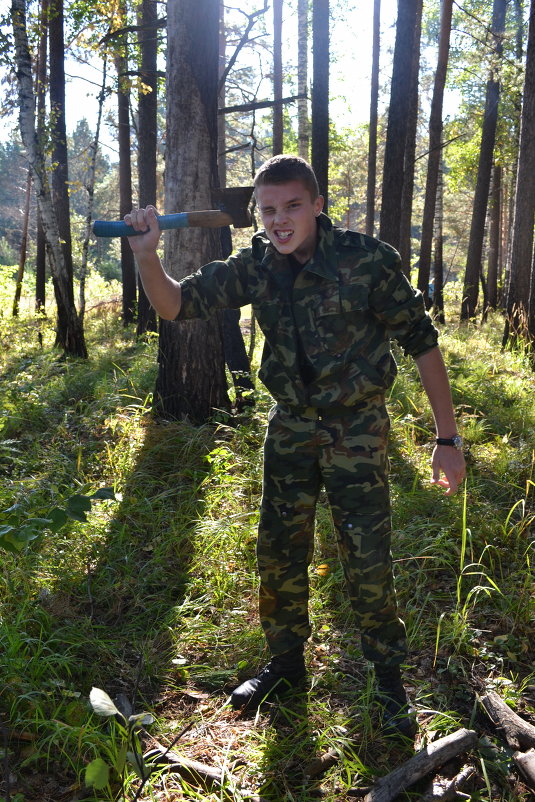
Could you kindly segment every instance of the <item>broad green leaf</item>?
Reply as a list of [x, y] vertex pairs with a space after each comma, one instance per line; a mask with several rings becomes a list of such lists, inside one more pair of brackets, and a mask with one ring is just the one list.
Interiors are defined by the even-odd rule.
[[85, 783], [87, 786], [91, 786], [98, 790], [104, 789], [109, 783], [109, 767], [102, 758], [97, 758], [87, 765], [85, 772]]
[[76, 494], [67, 499], [66, 510], [67, 514], [73, 519], [84, 522], [87, 521], [86, 513], [91, 510], [91, 500], [86, 496]]
[[0, 538], [1, 538], [5, 535], [14, 530], [14, 527], [10, 525], [1, 525], [0, 528]]
[[49, 517], [51, 522], [50, 527], [53, 531], [57, 531], [69, 520], [67, 513], [62, 509], [57, 507], [50, 510]]
[[93, 687], [89, 697], [91, 705], [95, 713], [102, 716], [107, 716], [107, 717], [120, 714], [120, 712], [108, 694], [99, 688]]
[[90, 499], [115, 500], [115, 494], [112, 487], [105, 487], [97, 490], [93, 495], [89, 496]]
[[129, 764], [133, 769], [137, 775], [141, 779], [145, 779], [145, 764], [142, 755], [138, 753], [131, 751], [127, 751], [127, 759]]

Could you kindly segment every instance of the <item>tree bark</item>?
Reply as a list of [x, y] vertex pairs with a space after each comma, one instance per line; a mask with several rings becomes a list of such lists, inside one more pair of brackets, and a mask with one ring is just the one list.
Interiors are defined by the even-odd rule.
[[[202, 209], [211, 207], [211, 189], [217, 186], [218, 11], [218, 4], [210, 0], [169, 0], [168, 13], [167, 140], [174, 145], [167, 150], [166, 169], [166, 209], [170, 212], [180, 209]], [[198, 423], [208, 420], [216, 409], [229, 409], [220, 321], [219, 315], [208, 321], [193, 321], [185, 322], [161, 321], [159, 347], [159, 371], [156, 385], [155, 406], [160, 414], [174, 418], [185, 416]], [[218, 257], [221, 253], [219, 230], [189, 229], [167, 233], [165, 245], [165, 260], [167, 272], [179, 279], [193, 272], [202, 264]]]
[[433, 301], [433, 309], [436, 320], [441, 324], [445, 323], [444, 297], [443, 293], [444, 281], [443, 252], [443, 170], [439, 168], [439, 172], [437, 184], [437, 195], [436, 206], [435, 229], [434, 278]]
[[421, 0], [398, 0], [398, 9], [391, 89], [384, 160], [382, 194], [380, 218], [380, 239], [389, 243], [398, 250], [400, 246], [400, 226], [408, 120], [407, 113], [410, 103], [410, 93], [414, 43], [418, 10]]
[[226, 119], [225, 115], [219, 112], [225, 107], [226, 97], [226, 82], [225, 78], [226, 56], [225, 0], [219, 0], [219, 64], [218, 68], [219, 80], [218, 109], [218, 117], [217, 121], [218, 133], [218, 169], [219, 183], [222, 188], [226, 187], [227, 183], [226, 132]]
[[374, 236], [375, 218], [376, 185], [377, 167], [377, 139], [378, 117], [379, 75], [380, 41], [380, 22], [381, 0], [374, 0], [373, 31], [372, 67], [371, 80], [370, 113], [367, 173], [366, 217], [365, 233], [370, 236]]
[[15, 293], [12, 312], [12, 317], [17, 317], [19, 312], [19, 307], [26, 260], [28, 234], [30, 210], [31, 188], [31, 171], [28, 170], [26, 185], [25, 202], [20, 250]]
[[506, 309], [507, 316], [505, 338], [521, 336], [535, 339], [535, 325], [531, 320], [535, 315], [531, 298], [535, 283], [533, 251], [533, 232], [535, 209], [535, 154], [533, 145], [535, 134], [535, 3], [531, 2], [522, 109], [519, 152], [515, 198], [510, 270], [507, 294]]
[[[117, 111], [117, 119], [118, 127], [117, 132], [119, 156], [119, 210], [120, 218], [131, 211], [133, 206], [132, 195], [131, 143], [130, 130], [129, 103], [129, 84], [124, 74], [128, 71], [128, 60], [126, 50], [126, 43], [120, 40], [115, 57], [115, 64], [118, 76]], [[122, 237], [120, 242], [122, 283], [122, 315], [124, 327], [133, 323], [135, 318], [136, 296], [136, 273], [134, 256], [126, 239]], [[121, 13], [125, 14], [124, 0], [122, 0]]]
[[82, 249], [82, 257], [80, 273], [79, 306], [79, 311], [80, 317], [83, 321], [85, 314], [85, 293], [86, 279], [89, 271], [88, 262], [88, 256], [93, 214], [96, 167], [104, 102], [106, 95], [107, 69], [107, 53], [104, 54], [102, 77], [102, 84], [98, 99], [98, 107], [97, 120], [94, 138], [91, 143], [90, 148], [90, 161], [87, 179], [85, 186], [87, 193], [87, 202], [85, 234]]
[[488, 261], [487, 279], [488, 289], [488, 307], [494, 310], [497, 308], [498, 300], [498, 283], [500, 256], [501, 212], [502, 176], [502, 168], [500, 164], [495, 164], [493, 170], [491, 201], [491, 205], [489, 219], [489, 238]]
[[[48, 0], [41, 0], [38, 59], [37, 68], [37, 86], [36, 90], [37, 100], [37, 136], [38, 142], [42, 142], [45, 135], [46, 101], [47, 72], [48, 32]], [[37, 211], [36, 271], [35, 296], [35, 308], [37, 312], [44, 312], [46, 300], [46, 240], [42, 223], [41, 214], [38, 206]]]
[[312, 138], [311, 161], [318, 181], [320, 192], [325, 198], [324, 211], [328, 210], [329, 117], [329, 0], [315, 0], [313, 7], [313, 73], [312, 96]]
[[67, 354], [83, 357], [88, 357], [81, 322], [74, 306], [72, 277], [65, 262], [55, 211], [49, 186], [44, 154], [36, 135], [34, 113], [34, 96], [32, 83], [31, 60], [28, 43], [24, 0], [12, 0], [11, 13], [15, 45], [15, 58], [19, 98], [21, 136], [26, 150], [36, 189], [37, 199], [41, 213], [45, 234], [50, 250], [52, 274], [58, 310], [58, 322], [61, 316], [62, 325], [58, 327], [58, 343]]
[[410, 280], [411, 268], [411, 232], [416, 146], [416, 140], [418, 116], [418, 104], [421, 28], [423, 5], [422, 0], [418, 1], [413, 50], [410, 95], [407, 125], [407, 138], [405, 146], [403, 187], [402, 196], [402, 203], [400, 221], [400, 239], [399, 250], [404, 273]]
[[402, 790], [433, 771], [450, 760], [457, 755], [471, 750], [476, 746], [478, 738], [476, 732], [465, 729], [461, 729], [430, 744], [400, 767], [379, 780], [365, 797], [364, 802], [390, 802], [398, 796]]
[[[482, 268], [482, 253], [495, 141], [500, 91], [499, 79], [492, 72], [487, 83], [485, 109], [472, 216], [464, 280], [460, 320], [469, 320], [474, 317], [478, 301], [479, 279]], [[496, 53], [499, 58], [502, 52], [502, 40], [505, 28], [505, 20], [506, 0], [494, 0], [493, 9], [492, 30], [496, 43]]]
[[441, 156], [441, 145], [443, 126], [443, 101], [449, 54], [453, 0], [442, 0], [439, 46], [429, 124], [429, 152], [423, 217], [420, 247], [418, 281], [417, 285], [428, 303], [429, 297], [429, 284], [434, 220], [438, 178]]
[[273, 113], [273, 138], [272, 151], [274, 155], [283, 153], [283, 108], [282, 104], [283, 88], [282, 59], [282, 18], [283, 0], [273, 0], [273, 96], [274, 100]]
[[310, 141], [307, 90], [308, 92], [308, 28], [309, 24], [308, 15], [308, 0], [298, 0], [297, 8], [298, 20], [298, 62], [297, 69], [298, 93], [300, 97], [297, 103], [298, 127], [298, 155], [308, 161], [309, 159], [309, 151]]
[[[52, 196], [68, 282], [69, 302], [74, 306], [72, 242], [70, 219], [69, 182], [66, 123], [65, 92], [65, 76], [64, 17], [63, 0], [51, 0], [49, 11], [49, 61], [50, 67], [49, 86], [50, 108], [50, 131], [52, 146], [52, 161], [51, 184]], [[70, 324], [68, 318], [58, 305], [57, 331], [56, 335], [58, 345], [65, 340], [65, 328]]]
[[530, 749], [527, 753], [519, 752], [515, 752], [513, 755], [513, 759], [516, 765], [528, 786], [533, 790], [535, 790], [535, 749]]
[[501, 698], [495, 691], [490, 691], [480, 698], [481, 703], [490, 719], [493, 723], [503, 734], [507, 743], [512, 749], [521, 750], [525, 750], [535, 748], [535, 727], [516, 714]]
[[[141, 56], [141, 80], [143, 85], [139, 93], [138, 102], [138, 157], [137, 162], [138, 172], [139, 206], [156, 205], [157, 201], [157, 32], [158, 28], [157, 7], [155, 0], [142, 0], [140, 7], [140, 33], [139, 44]], [[149, 303], [141, 281], [138, 276], [138, 303], [137, 334], [140, 335], [147, 331], [157, 331], [156, 313]]]

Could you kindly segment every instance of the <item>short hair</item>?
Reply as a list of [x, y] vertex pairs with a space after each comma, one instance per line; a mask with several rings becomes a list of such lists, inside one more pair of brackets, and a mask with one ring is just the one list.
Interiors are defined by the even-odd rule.
[[254, 189], [260, 186], [281, 184], [296, 180], [301, 181], [306, 189], [308, 190], [312, 201], [315, 201], [319, 195], [319, 188], [316, 176], [312, 167], [305, 159], [297, 156], [280, 154], [268, 159], [257, 171], [254, 178]]

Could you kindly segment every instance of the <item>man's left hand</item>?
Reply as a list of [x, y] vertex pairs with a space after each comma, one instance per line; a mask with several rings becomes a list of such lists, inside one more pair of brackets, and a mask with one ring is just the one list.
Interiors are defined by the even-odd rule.
[[445, 495], [449, 496], [454, 494], [466, 476], [466, 467], [463, 452], [447, 445], [436, 445], [433, 452], [432, 459], [432, 474], [431, 483], [436, 484], [445, 489]]

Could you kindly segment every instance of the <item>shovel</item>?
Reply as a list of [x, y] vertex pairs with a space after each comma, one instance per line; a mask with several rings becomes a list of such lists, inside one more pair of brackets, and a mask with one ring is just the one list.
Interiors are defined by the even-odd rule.
[[[212, 192], [214, 202], [218, 205], [219, 209], [177, 213], [158, 216], [158, 223], [161, 230], [195, 227], [217, 228], [232, 225], [236, 228], [242, 228], [251, 226], [251, 219], [248, 207], [252, 192], [254, 187], [238, 187], [234, 188], [216, 189]], [[98, 220], [93, 222], [93, 234], [98, 237], [128, 237], [142, 234], [145, 232], [135, 230], [130, 226], [121, 221], [104, 221]]]

